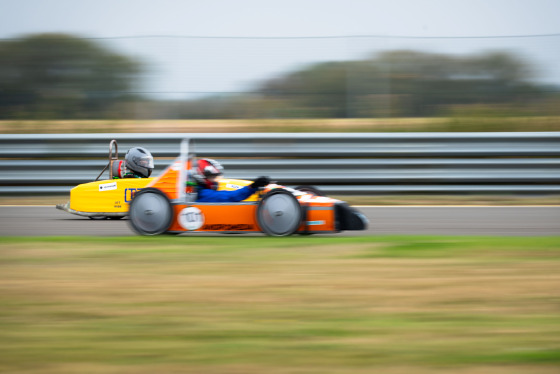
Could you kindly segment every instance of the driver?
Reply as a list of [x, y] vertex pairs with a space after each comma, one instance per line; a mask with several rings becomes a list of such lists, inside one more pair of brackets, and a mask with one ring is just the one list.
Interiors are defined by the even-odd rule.
[[202, 159], [197, 161], [197, 165], [192, 175], [196, 182], [198, 195], [197, 202], [239, 202], [246, 199], [258, 190], [258, 188], [264, 187], [270, 183], [270, 178], [263, 176], [259, 177], [249, 185], [233, 191], [218, 191], [217, 189], [219, 180], [223, 174], [223, 168], [220, 163], [212, 159]]
[[113, 163], [113, 179], [128, 178], [149, 178], [154, 168], [154, 164], [153, 157], [147, 149], [142, 147], [133, 147], [126, 152], [125, 160]]

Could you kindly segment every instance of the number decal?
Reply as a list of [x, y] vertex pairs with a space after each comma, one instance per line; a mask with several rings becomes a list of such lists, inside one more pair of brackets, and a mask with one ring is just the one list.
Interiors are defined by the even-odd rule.
[[204, 216], [202, 212], [198, 208], [194, 207], [187, 207], [182, 210], [179, 215], [178, 220], [180, 225], [187, 230], [192, 230], [190, 231], [196, 230], [202, 227], [204, 223]]
[[124, 192], [124, 199], [125, 203], [130, 203], [136, 193], [137, 192], [141, 190], [140, 188], [126, 188]]

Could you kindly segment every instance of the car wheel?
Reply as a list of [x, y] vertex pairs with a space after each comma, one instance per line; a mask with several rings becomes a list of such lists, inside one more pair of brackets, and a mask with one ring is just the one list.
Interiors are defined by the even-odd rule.
[[105, 220], [109, 218], [106, 216], [101, 215], [97, 215], [95, 216], [88, 216], [89, 219], [94, 220]]
[[303, 216], [302, 209], [296, 198], [289, 192], [283, 189], [276, 189], [267, 193], [260, 201], [257, 208], [257, 221], [262, 231], [267, 234], [273, 236], [286, 236], [294, 234], [298, 229], [301, 223]]
[[325, 196], [325, 194], [319, 189], [313, 186], [303, 185], [295, 188], [296, 190], [311, 194], [315, 196]]
[[152, 188], [146, 188], [136, 193], [130, 205], [129, 212], [129, 221], [134, 231], [142, 235], [156, 235], [164, 233], [171, 225], [173, 217], [173, 208], [169, 200], [165, 194], [159, 190]]

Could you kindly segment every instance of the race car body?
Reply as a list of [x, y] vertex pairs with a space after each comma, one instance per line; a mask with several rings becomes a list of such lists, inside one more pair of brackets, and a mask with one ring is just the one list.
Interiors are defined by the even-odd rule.
[[[118, 219], [128, 215], [129, 205], [135, 193], [146, 187], [154, 178], [133, 178], [115, 179], [113, 178], [122, 162], [118, 160], [118, 146], [116, 140], [112, 140], [109, 145], [109, 162], [93, 182], [81, 184], [71, 189], [69, 202], [62, 204], [58, 204], [55, 208], [74, 214], [95, 219]], [[107, 169], [109, 172], [109, 180], [98, 180]]]
[[65, 204], [57, 205], [57, 208], [77, 215], [93, 218], [121, 218], [128, 215], [129, 208], [129, 204], [136, 193], [147, 186], [154, 178], [131, 178], [129, 179], [118, 179], [97, 181], [81, 184], [73, 188], [70, 192], [70, 200]]
[[[342, 210], [347, 209], [341, 201], [296, 190], [275, 184], [270, 184], [266, 188], [243, 201], [238, 203], [208, 203], [194, 202], [190, 204], [173, 204], [173, 214], [176, 218], [172, 222], [167, 231], [177, 233], [185, 231], [230, 232], [263, 232], [276, 236], [282, 236], [294, 233], [326, 233], [347, 230], [353, 228], [336, 218]], [[227, 180], [228, 185], [249, 185], [251, 181], [237, 180]], [[357, 229], [364, 229], [364, 225], [358, 225]]]
[[[130, 224], [133, 230], [142, 235], [155, 235], [165, 233], [212, 232], [232, 233], [261, 232], [274, 236], [284, 236], [294, 234], [334, 233], [346, 230], [364, 230], [367, 226], [367, 219], [358, 211], [342, 201], [319, 195], [311, 190], [298, 190], [275, 184], [270, 184], [244, 201], [235, 203], [207, 203], [197, 202], [197, 190], [189, 182], [189, 172], [194, 164], [194, 153], [189, 153], [190, 141], [184, 140], [181, 147], [181, 154], [168, 168], [152, 181], [142, 190], [136, 193], [130, 205]], [[219, 189], [231, 190], [241, 188], [252, 182], [244, 180], [225, 179], [221, 181]]]

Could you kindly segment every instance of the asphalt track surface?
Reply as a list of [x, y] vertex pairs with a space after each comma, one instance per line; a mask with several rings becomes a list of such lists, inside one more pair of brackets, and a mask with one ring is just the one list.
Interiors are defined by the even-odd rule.
[[[367, 231], [347, 231], [334, 235], [343, 236], [394, 234], [448, 235], [550, 236], [560, 234], [560, 206], [536, 207], [462, 207], [409, 206], [405, 207], [358, 207], [358, 209], [368, 217], [370, 225]], [[127, 236], [136, 235], [129, 226], [126, 219], [118, 220], [92, 220], [58, 210], [53, 206], [0, 206], [0, 236]]]

